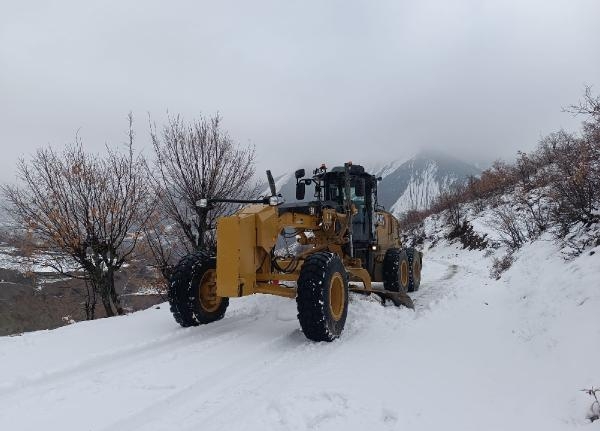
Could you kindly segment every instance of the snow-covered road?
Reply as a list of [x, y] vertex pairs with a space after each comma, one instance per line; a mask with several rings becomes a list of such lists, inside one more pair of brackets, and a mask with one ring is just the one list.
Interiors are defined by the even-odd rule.
[[[80, 323], [61, 329], [0, 338], [0, 430], [301, 430], [308, 429], [331, 430], [438, 430], [572, 429], [584, 424], [586, 397], [577, 391], [587, 385], [600, 384], [597, 347], [589, 347], [589, 339], [599, 341], [600, 318], [590, 310], [600, 304], [598, 289], [575, 289], [565, 307], [578, 307], [579, 314], [569, 314], [569, 309], [555, 305], [557, 292], [550, 288], [549, 299], [531, 281], [531, 257], [524, 258], [507, 273], [508, 281], [490, 281], [488, 264], [479, 252], [465, 252], [447, 244], [426, 252], [421, 290], [413, 295], [416, 311], [380, 305], [378, 300], [353, 294], [344, 336], [332, 343], [313, 343], [304, 338], [296, 318], [295, 301], [264, 295], [233, 300], [224, 319], [211, 325], [182, 329], [174, 322], [166, 305], [123, 317]], [[563, 266], [573, 273], [572, 265], [580, 265], [580, 274], [598, 282], [598, 258], [587, 256], [596, 265], [595, 272], [585, 272], [579, 261]], [[555, 266], [552, 253], [542, 247], [533, 254], [538, 259], [548, 259], [535, 265]]]

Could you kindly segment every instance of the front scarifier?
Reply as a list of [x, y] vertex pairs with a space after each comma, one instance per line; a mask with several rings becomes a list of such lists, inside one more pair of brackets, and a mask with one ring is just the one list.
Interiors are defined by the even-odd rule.
[[[196, 204], [208, 211], [212, 204], [219, 202], [247, 204], [231, 216], [219, 218], [217, 225], [217, 255], [199, 251], [183, 258], [175, 268], [169, 287], [169, 303], [176, 322], [185, 327], [209, 323], [223, 318], [230, 298], [260, 293], [296, 298], [300, 326], [306, 337], [315, 341], [332, 341], [341, 335], [347, 318], [350, 291], [368, 295], [378, 295], [384, 304], [388, 300], [399, 306], [414, 307], [407, 293], [419, 289], [423, 253], [413, 248], [403, 248], [398, 220], [377, 203], [377, 184], [380, 179], [365, 172], [363, 167], [350, 163], [329, 170], [323, 165], [306, 178], [304, 169], [296, 171], [296, 203], [285, 204], [276, 191], [272, 175], [267, 171], [271, 195], [257, 200], [202, 199]], [[283, 255], [275, 250], [281, 236], [288, 238], [295, 237], [299, 246], [296, 253]], [[314, 186], [314, 199], [304, 204], [306, 186]]]

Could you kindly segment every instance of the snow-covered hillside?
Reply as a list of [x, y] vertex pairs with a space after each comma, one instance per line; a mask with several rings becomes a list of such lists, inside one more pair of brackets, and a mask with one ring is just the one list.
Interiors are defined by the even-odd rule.
[[[224, 320], [209, 325], [184, 329], [175, 324], [166, 304], [127, 316], [80, 323], [54, 330], [0, 338], [0, 430], [308, 430], [560, 430], [583, 429], [589, 423], [585, 418], [592, 399], [579, 390], [600, 384], [600, 246], [566, 263], [556, 245], [545, 237], [518, 250], [513, 266], [497, 281], [489, 278], [492, 253], [465, 250], [441, 240], [434, 248], [425, 245], [423, 284], [414, 297], [416, 311], [382, 305], [373, 299], [352, 295], [345, 332], [334, 343], [312, 343], [299, 331], [294, 300], [262, 295], [233, 300]], [[431, 235], [439, 228], [431, 218], [425, 225]]]

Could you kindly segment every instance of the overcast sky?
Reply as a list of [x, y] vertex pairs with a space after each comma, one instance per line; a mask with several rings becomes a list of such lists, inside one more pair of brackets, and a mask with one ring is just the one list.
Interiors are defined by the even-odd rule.
[[423, 148], [442, 149], [469, 160], [490, 160], [534, 147], [540, 136], [562, 127], [573, 130], [581, 120], [561, 112], [561, 107], [577, 101], [586, 83], [600, 91], [600, 0], [408, 1], [126, 1], [0, 1], [0, 180], [13, 180], [15, 160], [45, 145], [60, 147], [72, 141], [77, 129], [89, 149], [101, 151], [105, 144], [118, 145], [126, 140], [126, 114], [132, 110], [137, 121], [137, 146], [149, 154], [147, 114], [160, 124], [168, 112], [190, 118], [219, 112], [230, 135], [240, 143], [256, 145], [259, 171], [271, 166], [275, 173], [324, 162], [388, 161]]

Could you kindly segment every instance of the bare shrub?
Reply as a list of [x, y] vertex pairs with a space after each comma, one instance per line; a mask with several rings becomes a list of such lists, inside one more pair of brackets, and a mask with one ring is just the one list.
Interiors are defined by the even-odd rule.
[[514, 166], [514, 174], [517, 181], [521, 183], [521, 184], [525, 190], [531, 190], [533, 187], [535, 173], [537, 172], [538, 167], [532, 158], [528, 154], [524, 152], [518, 151], [518, 156]]
[[594, 223], [600, 220], [597, 212], [600, 195], [600, 190], [594, 174], [596, 160], [593, 159], [598, 156], [589, 143], [571, 136], [566, 136], [553, 150], [553, 179], [549, 188], [549, 194], [557, 204], [552, 218], [554, 223], [560, 227], [559, 236], [564, 236], [575, 223]]
[[513, 207], [501, 206], [493, 210], [493, 225], [500, 234], [501, 241], [511, 249], [516, 249], [521, 247], [526, 240], [526, 236], [523, 231], [523, 227], [518, 212]]
[[402, 231], [406, 237], [405, 242], [407, 245], [412, 247], [423, 244], [426, 238], [423, 221], [426, 217], [430, 215], [430, 211], [426, 210], [418, 211], [420, 210], [409, 210], [402, 215], [399, 220]]
[[472, 202], [473, 211], [474, 210], [476, 214], [478, 214], [482, 212], [486, 209], [487, 205], [487, 204], [486, 200], [482, 199], [477, 199]]
[[473, 229], [471, 223], [464, 219], [461, 224], [453, 229], [448, 233], [447, 238], [449, 240], [459, 239], [464, 249], [481, 250], [485, 249], [488, 245], [487, 238], [486, 240], [487, 234], [481, 235], [477, 234]]
[[537, 238], [548, 229], [551, 223], [551, 217], [554, 206], [553, 204], [543, 189], [538, 189], [526, 191], [522, 189], [515, 193], [516, 202], [520, 207], [523, 213], [518, 215], [519, 219], [525, 227], [527, 238], [533, 240]]
[[581, 224], [572, 228], [569, 234], [559, 240], [560, 245], [563, 247], [562, 253], [568, 258], [576, 257], [588, 249], [600, 245], [600, 226], [596, 225], [581, 225]]
[[508, 164], [500, 161], [495, 161], [489, 169], [483, 171], [478, 181], [472, 185], [474, 195], [483, 198], [489, 198], [503, 194], [510, 190], [516, 181], [511, 168]]
[[465, 186], [460, 184], [453, 184], [449, 189], [443, 190], [440, 194], [434, 201], [430, 209], [432, 212], [439, 213], [444, 212], [446, 224], [452, 229], [460, 227], [462, 220], [466, 213], [464, 205], [465, 199]]
[[490, 276], [492, 278], [498, 280], [501, 278], [502, 273], [509, 269], [514, 261], [514, 257], [511, 251], [510, 251], [500, 258], [494, 258], [491, 269]]
[[583, 389], [582, 392], [584, 392], [592, 398], [592, 403], [586, 416], [586, 418], [592, 422], [600, 419], [600, 402], [598, 398], [598, 394], [600, 393], [600, 389], [592, 387], [591, 389]]

